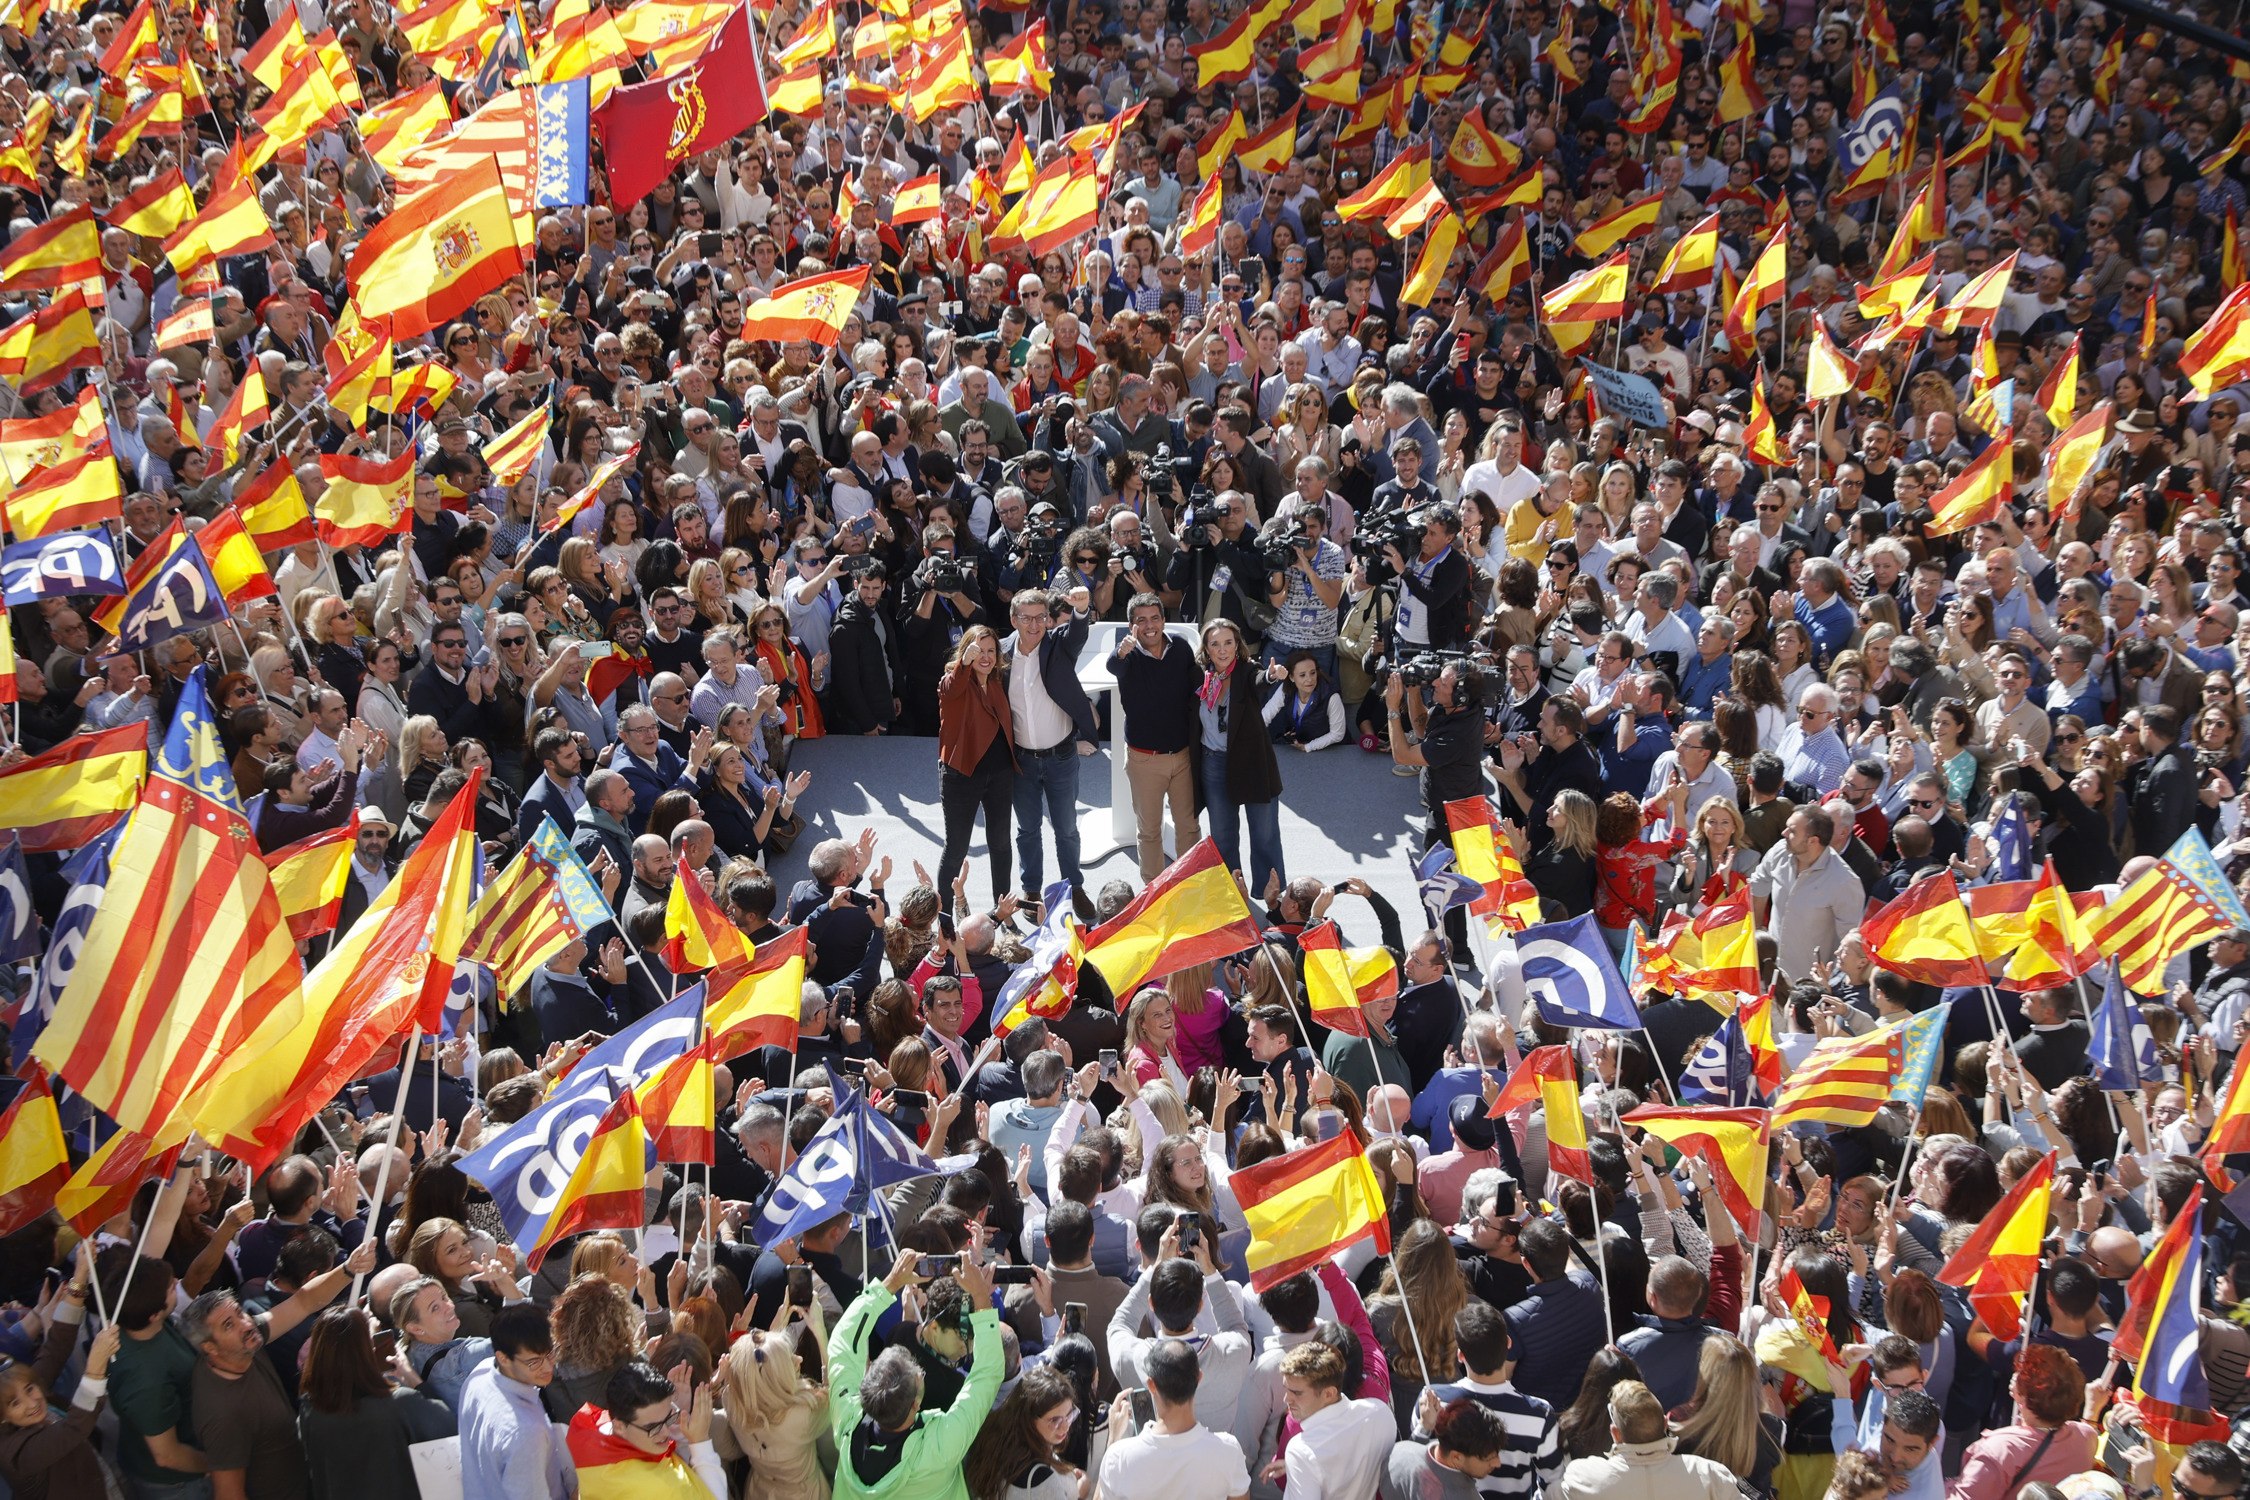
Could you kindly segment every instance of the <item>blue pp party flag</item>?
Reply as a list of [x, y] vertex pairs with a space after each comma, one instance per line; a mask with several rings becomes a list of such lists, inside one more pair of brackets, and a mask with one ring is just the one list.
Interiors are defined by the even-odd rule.
[[1991, 874], [1993, 880], [2005, 882], [2030, 879], [2034, 872], [2030, 835], [2022, 797], [2012, 795], [2006, 799], [2004, 809], [1992, 823], [1991, 834], [1994, 844], [1994, 857]]
[[1735, 1017], [1727, 1017], [1681, 1073], [1680, 1088], [1682, 1103], [1718, 1105], [1737, 1108], [1752, 1105], [1753, 1069], [1748, 1047]]
[[2088, 1053], [2098, 1087], [2105, 1091], [2135, 1090], [2143, 1081], [2161, 1081], [2165, 1073], [2153, 1037], [2136, 999], [2124, 986], [2114, 966], [2101, 999], [2092, 1016]]
[[1543, 1021], [1568, 1027], [1631, 1030], [1643, 1024], [1622, 976], [1591, 913], [1571, 920], [1528, 928], [1516, 937], [1522, 980]]

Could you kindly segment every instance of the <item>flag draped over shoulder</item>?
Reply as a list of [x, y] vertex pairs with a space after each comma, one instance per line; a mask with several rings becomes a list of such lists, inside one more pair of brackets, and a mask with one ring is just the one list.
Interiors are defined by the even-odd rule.
[[1252, 1235], [1246, 1256], [1252, 1290], [1262, 1292], [1293, 1275], [1330, 1260], [1346, 1248], [1372, 1237], [1380, 1254], [1390, 1253], [1389, 1221], [1383, 1191], [1354, 1136], [1345, 1131], [1325, 1143], [1305, 1147], [1236, 1172], [1229, 1181]]
[[302, 969], [266, 867], [258, 855], [219, 737], [203, 668], [187, 684], [134, 813], [111, 859], [106, 894], [85, 934], [80, 957], [33, 1052], [92, 1104], [126, 1127], [152, 1135], [262, 1028], [291, 1025], [302, 1013]]

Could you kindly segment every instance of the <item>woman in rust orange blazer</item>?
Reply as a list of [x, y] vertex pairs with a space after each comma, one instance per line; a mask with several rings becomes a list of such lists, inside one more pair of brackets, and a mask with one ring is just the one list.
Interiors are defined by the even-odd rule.
[[1011, 876], [1012, 787], [1015, 776], [1011, 714], [996, 631], [980, 624], [964, 631], [939, 685], [939, 735], [940, 787], [945, 839], [937, 880], [940, 899], [949, 902], [954, 880], [966, 860], [978, 809], [983, 811], [995, 904], [1009, 893]]

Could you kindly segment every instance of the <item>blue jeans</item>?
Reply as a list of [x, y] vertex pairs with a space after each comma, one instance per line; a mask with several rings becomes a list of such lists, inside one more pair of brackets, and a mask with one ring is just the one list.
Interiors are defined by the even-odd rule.
[[1250, 832], [1253, 894], [1266, 890], [1269, 873], [1286, 882], [1276, 801], [1236, 805], [1226, 796], [1226, 753], [1207, 749], [1201, 750], [1201, 783], [1214, 841], [1228, 867], [1240, 869], [1240, 815], [1247, 815]]
[[1075, 887], [1083, 885], [1077, 810], [1079, 759], [1075, 740], [1066, 741], [1060, 754], [1041, 755], [1019, 752], [1013, 791], [1017, 853], [1022, 891], [1037, 899], [1044, 890], [1042, 819], [1054, 826], [1057, 858], [1062, 877]]

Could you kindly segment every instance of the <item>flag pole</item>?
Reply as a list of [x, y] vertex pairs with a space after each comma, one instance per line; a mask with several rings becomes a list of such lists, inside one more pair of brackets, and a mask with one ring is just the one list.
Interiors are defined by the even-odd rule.
[[[2073, 988], [2091, 1033], [2093, 1023], [2093, 1004], [2088, 996], [2084, 973], [2073, 975]], [[2102, 1094], [2112, 1130], [2120, 1130], [2121, 1123], [2111, 1090], [2103, 1089]], [[2137, 1043], [2130, 1030], [2130, 1022], [2127, 1018], [2128, 1033], [2126, 1039], [2128, 1053], [2134, 1057], [2133, 1080], [2137, 1086], [2139, 1079]], [[2061, 898], [2066, 901], [2070, 899], [2068, 892], [2063, 892]]]
[[1894, 1216], [1900, 1203], [1904, 1184], [1908, 1176], [1914, 1150], [1922, 1124], [1922, 1102], [1917, 1101], [1910, 1129], [1905, 1142], [1899, 1171], [1891, 1192], [1888, 1211]]
[[[386, 1199], [391, 1166], [398, 1138], [408, 1082], [411, 1077], [413, 1059], [419, 1048], [422, 1032], [417, 1018], [401, 1058], [398, 1086], [388, 1124], [384, 1151], [368, 1213], [369, 1234], [374, 1235]], [[365, 1275], [355, 1273], [345, 1305], [357, 1302], [361, 1295]]]
[[[1279, 968], [1278, 961], [1273, 956], [1271, 946], [1261, 940], [1258, 945], [1276, 979], [1284, 1000], [1296, 1021], [1306, 1049], [1310, 1052], [1313, 1035], [1310, 1027], [1296, 1000], [1290, 980]], [[1314, 1061], [1318, 1066], [1318, 1056], [1316, 1052]]]

